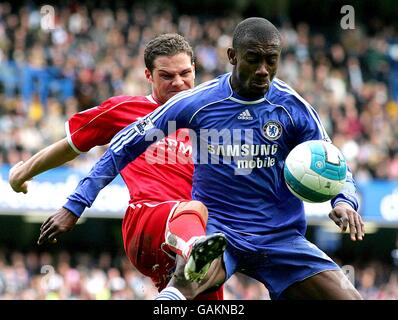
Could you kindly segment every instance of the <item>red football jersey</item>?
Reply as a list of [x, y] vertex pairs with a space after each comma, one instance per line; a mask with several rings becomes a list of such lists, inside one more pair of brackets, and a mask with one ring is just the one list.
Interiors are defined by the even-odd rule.
[[[158, 201], [185, 199], [191, 199], [193, 166], [192, 161], [192, 146], [189, 139], [188, 130], [182, 129], [149, 147], [146, 152], [129, 164], [122, 170], [121, 174], [129, 190], [130, 196], [133, 202], [145, 200]], [[66, 130], [69, 143], [76, 152], [86, 152], [96, 146], [104, 145], [110, 142], [114, 135], [131, 123], [151, 112], [159, 106], [151, 96], [116, 96], [105, 101], [99, 106], [77, 113], [66, 122]]]

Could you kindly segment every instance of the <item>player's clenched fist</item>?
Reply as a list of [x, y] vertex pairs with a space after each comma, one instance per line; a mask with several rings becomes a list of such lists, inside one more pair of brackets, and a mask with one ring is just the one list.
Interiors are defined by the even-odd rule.
[[17, 163], [10, 169], [9, 174], [9, 183], [12, 188], [15, 192], [21, 192], [26, 194], [28, 191], [28, 182], [23, 179], [20, 178], [19, 171], [18, 169], [22, 166], [24, 162], [22, 161], [21, 161]]

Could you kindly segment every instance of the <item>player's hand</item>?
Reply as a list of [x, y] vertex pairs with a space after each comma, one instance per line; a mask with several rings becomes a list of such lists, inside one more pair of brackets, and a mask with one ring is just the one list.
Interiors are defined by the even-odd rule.
[[10, 169], [9, 174], [9, 183], [13, 190], [18, 193], [22, 192], [22, 193], [26, 194], [28, 191], [28, 181], [20, 180], [18, 176], [17, 172], [20, 166], [25, 162], [21, 161], [17, 163]]
[[352, 241], [363, 240], [365, 233], [365, 226], [361, 217], [352, 207], [347, 204], [343, 203], [338, 203], [335, 207], [329, 214], [329, 218], [333, 220], [337, 226], [339, 226], [343, 233], [347, 230], [347, 227], [349, 227], [350, 236]]
[[54, 214], [45, 220], [40, 229], [40, 235], [37, 244], [40, 245], [46, 242], [53, 243], [57, 243], [56, 236], [69, 231], [77, 224], [78, 219], [75, 215], [65, 208], [61, 208]]

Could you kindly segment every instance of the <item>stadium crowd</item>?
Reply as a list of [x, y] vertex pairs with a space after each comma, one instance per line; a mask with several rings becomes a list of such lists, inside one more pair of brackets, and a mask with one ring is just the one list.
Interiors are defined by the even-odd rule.
[[[0, 299], [7, 300], [55, 300], [59, 299], [94, 300], [130, 300], [134, 299], [141, 300], [153, 299], [157, 293], [149, 278], [144, 277], [132, 267], [130, 263], [124, 255], [118, 255], [116, 259], [110, 253], [104, 252], [96, 256], [86, 253], [77, 253], [71, 254], [63, 250], [56, 255], [46, 252], [38, 253], [33, 251], [24, 254], [16, 251], [6, 252], [0, 250]], [[374, 261], [364, 265], [354, 265], [355, 277], [355, 284], [365, 299], [373, 299], [394, 300], [398, 299], [398, 272], [381, 263]], [[239, 273], [227, 281], [224, 287], [224, 298], [228, 300], [269, 300], [269, 294], [262, 284]]]
[[[0, 3], [0, 141], [1, 151], [0, 162], [13, 163], [30, 156], [41, 148], [64, 136], [64, 122], [71, 114], [94, 106], [113, 95], [135, 95], [150, 92], [144, 74], [143, 49], [148, 40], [160, 33], [175, 32], [183, 34], [193, 46], [196, 57], [197, 84], [230, 69], [225, 50], [231, 43], [231, 35], [236, 22], [242, 17], [232, 17], [212, 19], [183, 15], [176, 19], [170, 11], [156, 11], [156, 7], [111, 10], [98, 8], [90, 11], [83, 5], [73, 5], [55, 9], [55, 28], [47, 33], [41, 29], [39, 8], [24, 6], [16, 12], [12, 12], [10, 3]], [[393, 41], [395, 35], [393, 27], [381, 25], [366, 29], [359, 23], [351, 30], [335, 30], [334, 35], [321, 33], [311, 29], [307, 23], [300, 23], [294, 27], [287, 20], [279, 26], [284, 39], [284, 48], [278, 76], [289, 84], [316, 107], [334, 143], [342, 148], [359, 181], [371, 178], [398, 179], [398, 126], [394, 125], [398, 120], [398, 43]]]
[[[109, 300], [113, 299], [144, 300], [152, 299], [156, 296], [157, 292], [150, 279], [141, 275], [130, 263], [124, 254], [118, 255], [116, 259], [106, 252], [96, 255], [85, 253], [76, 253], [72, 255], [65, 251], [60, 252], [56, 255], [45, 252], [41, 253], [33, 252], [23, 253], [15, 251], [7, 253], [0, 250], [0, 299], [9, 300], [55, 300], [59, 299], [94, 300]], [[242, 275], [238, 275], [230, 279], [225, 286], [224, 294], [226, 299], [244, 299], [248, 300], [269, 299], [266, 289], [261, 284]]]
[[[65, 136], [64, 121], [74, 113], [95, 106], [113, 95], [140, 95], [150, 92], [144, 74], [143, 49], [148, 40], [161, 33], [177, 32], [185, 36], [194, 48], [198, 84], [230, 69], [225, 50], [231, 44], [231, 35], [234, 27], [241, 17], [235, 16], [213, 19], [208, 17], [181, 15], [177, 20], [170, 10], [160, 12], [154, 7], [143, 8], [136, 6], [126, 9], [113, 10], [101, 8], [90, 10], [84, 5], [73, 4], [63, 7], [55, 7], [55, 24], [53, 30], [42, 30], [40, 8], [27, 5], [13, 11], [11, 3], [3, 2], [0, 6], [0, 165], [25, 160], [42, 148]], [[284, 42], [278, 77], [287, 82], [316, 108], [333, 142], [343, 150], [358, 181], [370, 179], [398, 179], [398, 69], [398, 41], [394, 42], [394, 28], [382, 24], [365, 27], [358, 22], [354, 30], [334, 30], [333, 34], [322, 33], [303, 22], [293, 26], [286, 19], [278, 25]], [[22, 253], [14, 252], [10, 255], [0, 254], [0, 299], [151, 299], [155, 292], [149, 280], [144, 278], [122, 257], [116, 265], [109, 255], [103, 254], [97, 260], [86, 254], [72, 257], [67, 253], [60, 253], [57, 260], [49, 254]], [[398, 299], [398, 273], [376, 264], [370, 264], [356, 272], [358, 287], [365, 298]], [[225, 286], [225, 298], [230, 299], [268, 299], [267, 291], [258, 283], [239, 276], [230, 279]], [[90, 153], [71, 165], [89, 169], [99, 155]], [[43, 275], [43, 266], [49, 266], [50, 273]]]

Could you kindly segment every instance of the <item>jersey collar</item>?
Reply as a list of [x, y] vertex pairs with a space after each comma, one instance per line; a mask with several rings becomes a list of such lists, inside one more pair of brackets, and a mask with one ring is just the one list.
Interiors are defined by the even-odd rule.
[[159, 104], [160, 106], [160, 103], [154, 98], [152, 94], [151, 95], [147, 95], [146, 98], [151, 102], [155, 104]]

